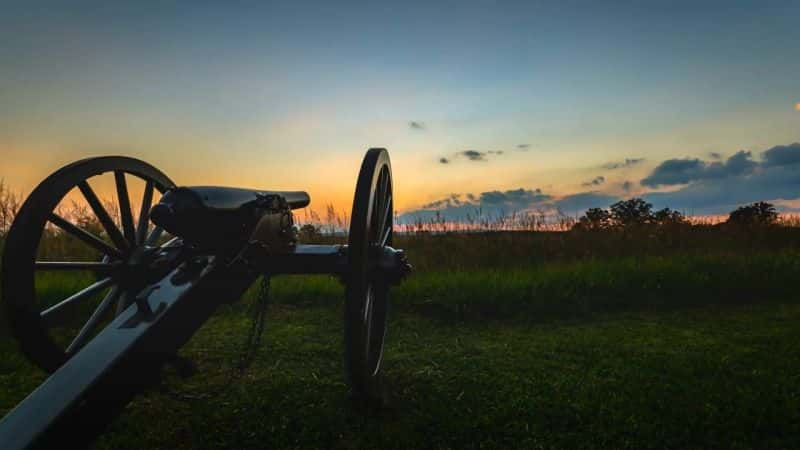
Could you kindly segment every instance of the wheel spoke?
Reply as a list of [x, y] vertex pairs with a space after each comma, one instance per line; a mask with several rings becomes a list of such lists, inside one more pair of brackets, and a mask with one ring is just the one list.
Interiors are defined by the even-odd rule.
[[93, 331], [109, 308], [115, 301], [118, 296], [119, 291], [117, 286], [113, 286], [109, 291], [105, 297], [98, 306], [65, 351], [69, 355], [74, 353], [78, 350], [83, 347]]
[[373, 303], [374, 301], [372, 288], [371, 284], [367, 289], [365, 300], [363, 321], [364, 331], [364, 344], [365, 362], [369, 363], [368, 358], [369, 360], [370, 348], [372, 315], [374, 306]]
[[154, 186], [152, 181], [148, 180], [146, 183], [142, 200], [136, 238], [136, 242], [140, 245], [145, 242], [145, 238], [149, 227], [149, 211], [152, 203]]
[[388, 195], [390, 177], [389, 176], [388, 171], [384, 170], [382, 170], [381, 175], [382, 181], [381, 198], [385, 200], [387, 193]]
[[381, 230], [381, 234], [379, 242], [380, 246], [386, 246], [387, 242], [392, 230], [391, 218], [392, 208], [392, 197], [390, 193], [382, 214], [381, 226], [380, 224], [379, 230]]
[[[161, 237], [164, 231], [164, 229], [159, 226], [155, 226], [153, 230], [148, 236], [144, 244], [151, 247], [156, 245], [158, 241]], [[170, 243], [173, 241], [171, 240], [168, 242]]]
[[77, 186], [87, 201], [103, 227], [111, 239], [118, 248], [124, 251], [128, 250], [129, 246], [127, 242], [122, 234], [115, 224], [86, 180], [82, 180]]
[[385, 205], [387, 189], [387, 179], [386, 175], [382, 171], [379, 176], [378, 191], [377, 190], [378, 195], [378, 199], [379, 211], [382, 211]]
[[59, 320], [63, 318], [65, 311], [106, 288], [112, 283], [112, 279], [109, 277], [98, 281], [78, 292], [41, 312], [40, 316], [43, 322], [48, 326], [58, 325]]
[[128, 290], [120, 294], [117, 299], [116, 304], [115, 316], [117, 316], [125, 310], [129, 304], [130, 296]]
[[173, 237], [173, 238], [161, 245], [159, 247], [163, 249], [173, 247], [175, 243], [179, 242], [181, 238], [177, 237]]
[[383, 192], [384, 188], [383, 178], [379, 173], [379, 177], [376, 183], [376, 185], [373, 202], [369, 228], [369, 235], [370, 243], [378, 243], [382, 233], [381, 227], [384, 196]]
[[388, 245], [389, 236], [390, 238], [392, 231], [392, 227], [390, 226], [385, 228], [383, 232], [383, 236], [381, 237], [380, 246], [384, 247]]
[[371, 289], [369, 286], [366, 291], [363, 312], [363, 322], [366, 323], [368, 319], [370, 307], [371, 307]]
[[391, 193], [389, 189], [389, 176], [387, 172], [382, 172], [380, 176], [379, 189], [378, 231], [377, 236], [378, 240], [376, 241], [381, 245], [385, 245], [384, 238], [386, 234], [385, 228], [389, 220], [389, 214], [391, 214], [392, 202]]
[[124, 235], [130, 245], [135, 247], [136, 243], [136, 234], [133, 220], [133, 216], [124, 172], [120, 171], [115, 171], [114, 174], [121, 219]]
[[118, 249], [113, 247], [98, 237], [78, 227], [54, 213], [51, 213], [48, 219], [50, 222], [96, 249], [102, 253], [118, 259], [123, 259], [123, 254]]
[[35, 261], [35, 268], [38, 270], [54, 271], [75, 270], [109, 270], [113, 267], [111, 263], [97, 262], [74, 262], [52, 261]]

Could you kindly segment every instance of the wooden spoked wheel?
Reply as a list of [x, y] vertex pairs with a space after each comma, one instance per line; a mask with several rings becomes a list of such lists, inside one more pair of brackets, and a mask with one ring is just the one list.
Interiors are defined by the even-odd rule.
[[349, 271], [346, 282], [345, 331], [345, 350], [347, 375], [353, 395], [357, 398], [373, 402], [380, 402], [382, 397], [380, 382], [380, 375], [387, 319], [389, 283], [376, 268], [384, 246], [391, 246], [393, 230], [393, 207], [391, 167], [388, 153], [385, 149], [373, 148], [368, 151], [364, 159], [358, 176], [351, 217], [348, 244]]
[[[149, 211], [157, 196], [174, 186], [173, 182], [159, 170], [140, 160], [115, 156], [84, 159], [66, 166], [52, 174], [34, 189], [20, 209], [7, 235], [2, 264], [2, 298], [10, 327], [22, 350], [29, 359], [44, 370], [52, 372], [83, 347], [116, 315], [132, 302], [137, 290], [147, 278], [150, 259], [162, 246], [168, 246], [162, 229], [151, 225]], [[61, 207], [64, 201], [71, 201], [85, 205], [80, 219], [63, 213]], [[142, 194], [135, 215], [129, 192], [134, 184]], [[104, 202], [98, 195], [103, 186], [116, 201]]]

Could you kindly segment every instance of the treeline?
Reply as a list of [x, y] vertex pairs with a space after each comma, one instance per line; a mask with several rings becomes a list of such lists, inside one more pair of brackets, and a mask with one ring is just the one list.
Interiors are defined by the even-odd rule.
[[[640, 198], [633, 198], [614, 203], [608, 209], [598, 208], [591, 208], [573, 224], [572, 229], [592, 231], [622, 229], [636, 227], [664, 227], [691, 226], [692, 224], [683, 213], [667, 208], [654, 211], [651, 204]], [[779, 215], [773, 204], [764, 201], [741, 206], [729, 213], [727, 220], [721, 224], [732, 226], [766, 226], [778, 224]]]

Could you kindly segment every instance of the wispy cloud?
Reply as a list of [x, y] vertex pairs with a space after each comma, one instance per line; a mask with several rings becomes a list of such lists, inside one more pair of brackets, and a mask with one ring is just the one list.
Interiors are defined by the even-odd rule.
[[551, 202], [554, 197], [544, 193], [539, 189], [528, 189], [521, 188], [503, 191], [497, 190], [483, 192], [476, 194], [471, 193], [461, 194], [451, 194], [447, 197], [423, 205], [418, 209], [406, 212], [400, 216], [400, 223], [412, 222], [419, 218], [426, 220], [439, 214], [450, 220], [463, 220], [480, 215], [489, 216], [497, 216], [514, 212], [532, 209], [538, 206], [544, 208], [552, 208]]
[[487, 162], [490, 156], [499, 156], [505, 153], [503, 150], [495, 150], [481, 151], [474, 149], [469, 149], [456, 152], [450, 157], [439, 157], [439, 163], [443, 164], [447, 164], [451, 162], [455, 159], [464, 158], [469, 161], [478, 162]]
[[476, 162], [486, 162], [493, 158], [508, 154], [508, 152], [504, 150], [486, 150], [469, 149], [465, 150], [461, 150], [446, 156], [442, 156], [438, 158], [439, 163], [444, 164], [454, 163], [457, 160], [463, 159], [467, 161]]
[[600, 175], [593, 178], [593, 179], [583, 183], [581, 185], [585, 187], [598, 186], [602, 184], [606, 181], [604, 176]]
[[524, 144], [519, 144], [515, 147], [519, 150], [525, 151], [529, 149], [531, 146], [531, 145], [527, 143], [522, 143]]
[[611, 170], [629, 167], [642, 163], [646, 159], [642, 158], [627, 158], [623, 161], [619, 162], [610, 162], [603, 165], [602, 168], [609, 170]]
[[459, 152], [459, 155], [466, 157], [469, 161], [486, 161], [487, 152], [482, 152], [475, 150], [469, 149], [471, 150], [466, 150]]

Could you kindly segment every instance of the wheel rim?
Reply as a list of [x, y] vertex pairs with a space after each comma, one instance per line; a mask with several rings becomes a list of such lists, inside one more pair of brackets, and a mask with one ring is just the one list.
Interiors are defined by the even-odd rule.
[[346, 329], [347, 360], [350, 379], [356, 390], [364, 391], [369, 389], [369, 385], [380, 373], [386, 329], [386, 322], [388, 285], [374, 268], [382, 248], [392, 244], [393, 222], [393, 209], [391, 167], [387, 152], [383, 149], [371, 149], [366, 155], [359, 174], [351, 219], [348, 253], [350, 271], [347, 282]]
[[[170, 179], [155, 168], [139, 160], [121, 157], [100, 157], [76, 162], [61, 169], [42, 182], [31, 194], [21, 208], [8, 234], [3, 261], [3, 298], [11, 328], [23, 351], [33, 362], [48, 371], [53, 371], [90, 341], [115, 314], [119, 314], [133, 300], [138, 282], [134, 282], [137, 272], [145, 272], [145, 255], [154, 254], [164, 238], [163, 231], [152, 225], [149, 219], [149, 209], [159, 194], [175, 186]], [[68, 197], [73, 201], [82, 200], [85, 214], [70, 217], [59, 208]], [[131, 185], [141, 185], [139, 213], [135, 215], [131, 201]], [[111, 202], [103, 202], [96, 188], [104, 183], [110, 185]], [[63, 243], [57, 260], [52, 259], [54, 241]], [[72, 292], [65, 296], [59, 291], [72, 286]], [[79, 217], [94, 219], [80, 222]]]

